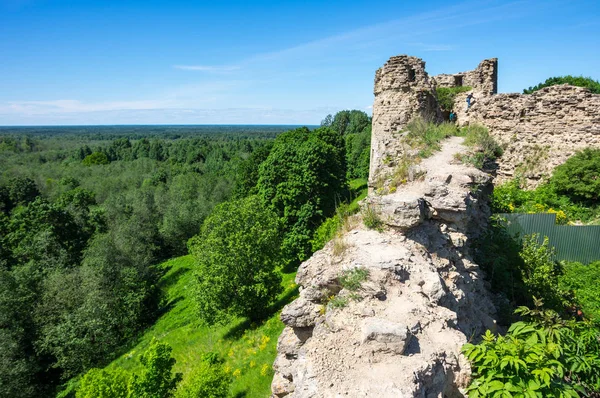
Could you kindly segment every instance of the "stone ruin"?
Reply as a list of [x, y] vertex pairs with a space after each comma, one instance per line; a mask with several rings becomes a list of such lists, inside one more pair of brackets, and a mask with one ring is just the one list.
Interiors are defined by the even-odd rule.
[[491, 134], [505, 149], [497, 171], [497, 180], [501, 182], [520, 175], [529, 186], [535, 186], [555, 168], [578, 150], [588, 146], [600, 147], [600, 95], [592, 94], [588, 89], [566, 85], [553, 86], [528, 94], [497, 94], [498, 60], [494, 58], [482, 61], [475, 70], [453, 74], [443, 74], [430, 77], [425, 70], [425, 62], [415, 57], [403, 55], [392, 57], [375, 74], [372, 141], [369, 185], [372, 189], [376, 184], [377, 179], [385, 178], [391, 171], [382, 159], [397, 157], [402, 150], [398, 145], [397, 136], [414, 116], [421, 116], [429, 120], [442, 121], [444, 116], [437, 102], [436, 87], [470, 86], [474, 97], [471, 108], [467, 110], [466, 103], [467, 91], [455, 97], [454, 110], [457, 115], [459, 125], [480, 124], [488, 128]]
[[[366, 228], [358, 215], [351, 217], [341, 233], [299, 267], [296, 280], [300, 288], [299, 297], [282, 309], [281, 318], [285, 327], [278, 340], [272, 387], [272, 398], [397, 397], [456, 398], [465, 396], [471, 373], [469, 363], [461, 353], [462, 345], [489, 329], [497, 331], [495, 303], [502, 298], [492, 295], [478, 265], [473, 262], [469, 240], [485, 230], [489, 214], [488, 197], [493, 176], [455, 159], [466, 152], [462, 137], [451, 137], [443, 143], [441, 150], [418, 164], [418, 173], [410, 177], [396, 189], [374, 195], [373, 188], [378, 180], [389, 176], [405, 150], [400, 139], [407, 124], [417, 115], [436, 122], [444, 120], [436, 95], [436, 87], [471, 86], [475, 99], [470, 109], [466, 110], [465, 93], [457, 95], [454, 105], [459, 125], [483, 124], [506, 149], [497, 176], [505, 179], [521, 172], [533, 184], [576, 150], [589, 145], [600, 146], [600, 96], [583, 89], [566, 85], [547, 88], [530, 95], [497, 94], [497, 59], [484, 60], [474, 71], [429, 77], [423, 61], [415, 57], [397, 55], [376, 72], [370, 172], [370, 193], [363, 203], [378, 214], [385, 227], [378, 231]], [[353, 292], [343, 285], [341, 275], [357, 268], [368, 270], [368, 275]], [[344, 301], [345, 305], [333, 307], [327, 304], [334, 298]]]

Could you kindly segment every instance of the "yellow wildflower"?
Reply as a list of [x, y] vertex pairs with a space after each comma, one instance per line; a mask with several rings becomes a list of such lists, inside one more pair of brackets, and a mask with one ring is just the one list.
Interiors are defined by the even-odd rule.
[[263, 365], [260, 372], [261, 376], [267, 376], [268, 373], [270, 369], [270, 366], [267, 364], [263, 364]]

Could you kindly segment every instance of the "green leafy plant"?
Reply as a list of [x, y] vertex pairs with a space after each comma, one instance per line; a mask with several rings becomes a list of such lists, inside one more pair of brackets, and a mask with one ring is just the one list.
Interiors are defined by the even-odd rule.
[[535, 309], [521, 307], [515, 312], [526, 319], [512, 324], [505, 336], [495, 336], [488, 329], [480, 344], [466, 344], [462, 350], [471, 363], [473, 371], [473, 379], [467, 390], [469, 397], [578, 397], [592, 391], [598, 391], [600, 376], [600, 354], [599, 331], [589, 323], [584, 322], [566, 321], [560, 318], [556, 312], [542, 309], [543, 301], [535, 299]]
[[550, 246], [548, 238], [544, 237], [540, 245], [538, 234], [524, 236], [522, 249], [519, 254], [523, 261], [523, 266], [521, 269], [522, 279], [528, 291], [531, 296], [540, 297], [549, 305], [553, 308], [559, 311], [569, 304], [565, 292], [560, 291], [559, 286], [559, 277], [562, 273], [562, 268], [559, 263], [555, 260], [555, 252], [554, 248]]
[[157, 340], [153, 340], [146, 352], [140, 357], [140, 361], [143, 366], [142, 371], [138, 374], [134, 374], [131, 380], [130, 389], [130, 397], [143, 398], [167, 398], [172, 397], [178, 384], [182, 378], [182, 373], [177, 373], [173, 374], [172, 369], [176, 362], [171, 356], [172, 349], [168, 344], [162, 343]]
[[437, 87], [436, 91], [438, 103], [443, 111], [450, 112], [454, 107], [454, 102], [457, 94], [469, 91], [473, 88], [469, 86], [459, 86], [457, 87]]
[[94, 368], [87, 372], [81, 380], [76, 394], [76, 398], [127, 398], [129, 395], [130, 374], [119, 368], [110, 371]]
[[600, 322], [600, 291], [597, 286], [600, 286], [600, 261], [596, 261], [585, 265], [577, 262], [568, 262], [563, 264], [564, 273], [559, 278], [559, 282], [560, 290], [568, 292], [572, 295], [577, 306], [574, 312], [581, 311], [581, 315], [595, 322]]
[[229, 394], [229, 390], [231, 379], [231, 375], [226, 374], [222, 361], [214, 354], [206, 354], [200, 364], [179, 384], [175, 398], [226, 398]]
[[587, 148], [582, 151], [578, 152], [561, 165], [556, 168], [549, 182], [557, 193], [566, 195], [574, 201], [589, 204], [596, 204], [600, 194], [600, 149]]
[[343, 271], [339, 279], [341, 286], [345, 289], [352, 292], [356, 291], [361, 287], [361, 283], [365, 281], [368, 277], [369, 273], [368, 269], [360, 267], [358, 268], [354, 268], [350, 270]]

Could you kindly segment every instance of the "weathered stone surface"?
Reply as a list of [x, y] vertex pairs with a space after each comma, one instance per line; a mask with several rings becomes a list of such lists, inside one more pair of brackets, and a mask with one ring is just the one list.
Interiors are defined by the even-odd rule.
[[367, 201], [381, 217], [384, 223], [390, 226], [402, 229], [408, 229], [417, 226], [430, 217], [430, 212], [426, 203], [420, 195], [410, 192], [403, 192], [393, 195], [378, 196], [370, 197]]
[[600, 95], [594, 94], [584, 88], [567, 85], [558, 85], [545, 88], [530, 94], [501, 94], [482, 97], [476, 100], [470, 110], [466, 113], [464, 104], [457, 104], [459, 124], [479, 123], [485, 125], [497, 141], [505, 147], [498, 172], [499, 181], [510, 179], [517, 174], [524, 176], [529, 186], [535, 186], [556, 167], [577, 151], [589, 146], [600, 147]]
[[[380, 232], [366, 229], [361, 221], [350, 219], [351, 230], [344, 233], [343, 238], [347, 246], [342, 254], [334, 254], [333, 241], [301, 265], [296, 279], [301, 286], [300, 297], [282, 310], [282, 318], [287, 325], [278, 343], [278, 354], [274, 367], [277, 376], [272, 383], [273, 396], [296, 398], [350, 396], [397, 397], [432, 396], [459, 397], [469, 378], [470, 368], [460, 355], [460, 348], [471, 336], [480, 334], [488, 327], [495, 327], [495, 309], [476, 265], [469, 261], [466, 244], [470, 236], [481, 227], [473, 220], [486, 219], [488, 212], [483, 187], [491, 178], [471, 167], [454, 161], [456, 152], [465, 150], [460, 137], [453, 137], [444, 143], [442, 150], [421, 163], [425, 176], [401, 186], [396, 193], [379, 197], [370, 197], [372, 207], [377, 203], [382, 218], [403, 217], [394, 225], [413, 226], [409, 228], [392, 227]], [[342, 287], [339, 277], [343, 272], [355, 268], [368, 269], [368, 277], [357, 290], [348, 291]], [[343, 308], [323, 307], [323, 290], [347, 301]], [[449, 222], [430, 212], [442, 211], [446, 208], [451, 209], [458, 218]], [[301, 338], [297, 333], [300, 329], [308, 332]]]
[[316, 321], [320, 314], [320, 310], [321, 306], [300, 297], [298, 299], [285, 307], [282, 311], [280, 318], [284, 324], [296, 328], [300, 328], [311, 327], [315, 325]]
[[361, 343], [363, 345], [372, 341], [383, 344], [380, 350], [388, 350], [400, 354], [404, 353], [404, 351], [410, 339], [411, 335], [407, 326], [402, 324], [379, 318], [366, 318], [361, 325]]
[[498, 59], [495, 58], [483, 60], [475, 70], [453, 74], [443, 74], [435, 76], [432, 79], [437, 87], [449, 87], [468, 86], [472, 87], [473, 91], [489, 95], [497, 93]]
[[418, 58], [402, 55], [390, 58], [386, 64], [376, 72], [374, 89], [375, 99], [373, 108], [371, 152], [369, 182], [369, 186], [373, 187], [380, 176], [388, 175], [391, 171], [389, 167], [381, 161], [386, 158], [395, 158], [402, 150], [398, 145], [398, 139], [397, 135], [413, 117], [420, 115], [429, 119], [439, 120], [442, 116], [437, 103], [433, 83], [425, 70], [425, 62]]

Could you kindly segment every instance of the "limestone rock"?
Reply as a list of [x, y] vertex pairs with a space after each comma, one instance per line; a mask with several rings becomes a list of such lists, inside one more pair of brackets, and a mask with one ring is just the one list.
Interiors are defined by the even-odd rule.
[[284, 324], [296, 328], [302, 328], [314, 326], [320, 314], [321, 306], [304, 299], [301, 297], [285, 307], [282, 311], [280, 318]]
[[372, 341], [383, 344], [383, 350], [389, 350], [398, 354], [402, 354], [404, 351], [408, 343], [411, 336], [409, 329], [405, 325], [378, 318], [368, 318], [363, 321], [361, 328], [361, 342], [363, 345]]
[[382, 218], [385, 224], [402, 229], [409, 229], [418, 225], [430, 217], [429, 209], [425, 201], [419, 195], [409, 192], [404, 192], [406, 193], [381, 196], [370, 198], [368, 201], [375, 211], [382, 215]]

